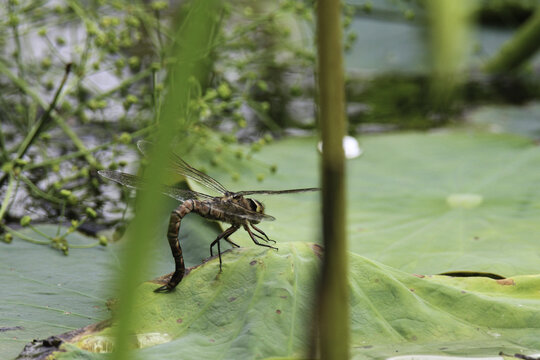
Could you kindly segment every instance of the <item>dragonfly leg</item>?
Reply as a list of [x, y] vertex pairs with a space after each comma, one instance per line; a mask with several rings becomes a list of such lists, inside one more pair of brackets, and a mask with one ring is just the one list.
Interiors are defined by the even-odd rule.
[[194, 209], [193, 199], [186, 201], [171, 213], [167, 234], [167, 237], [175, 263], [175, 270], [168, 283], [154, 290], [154, 292], [171, 292], [181, 281], [185, 272], [185, 265], [178, 237], [182, 218]]
[[277, 250], [278, 250], [277, 248], [270, 245], [258, 242], [256, 238], [250, 229], [247, 225], [243, 225], [244, 228], [248, 233], [254, 243], [260, 246], [262, 246]]
[[224, 237], [224, 241], [225, 240], [229, 243], [234, 247], [235, 247], [239, 248], [240, 246], [239, 245], [235, 243], [227, 237]]
[[[276, 241], [271, 239], [260, 229], [251, 223], [250, 222], [251, 227], [255, 230], [261, 234], [266, 238], [262, 240], [264, 240], [268, 242], [271, 242], [276, 243]], [[254, 235], [256, 235], [255, 233]]]
[[257, 234], [258, 233], [253, 233], [253, 237], [254, 236], [257, 238], [266, 242], [268, 242], [268, 240], [267, 240], [263, 237]]
[[[220, 273], [222, 269], [222, 262], [220, 246], [220, 240], [224, 237], [226, 241], [231, 242], [228, 238], [231, 235], [238, 230], [239, 226], [237, 225], [233, 225], [227, 229], [222, 233], [211, 243], [210, 248], [210, 253], [212, 257], [213, 255], [213, 246], [217, 244], [218, 248], [218, 253], [220, 265]], [[234, 244], [237, 246], [239, 245]]]

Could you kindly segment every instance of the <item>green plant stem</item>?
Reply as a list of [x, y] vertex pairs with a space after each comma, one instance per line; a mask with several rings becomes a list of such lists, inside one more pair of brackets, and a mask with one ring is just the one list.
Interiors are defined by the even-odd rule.
[[2, 225], [2, 226], [7, 232], [20, 239], [25, 241], [40, 245], [49, 245], [51, 241], [44, 241], [36, 240], [17, 231], [13, 229], [6, 225]]
[[35, 227], [31, 224], [29, 224], [28, 227], [29, 228], [37, 234], [43, 237], [52, 241], [52, 238]]
[[486, 63], [485, 70], [491, 73], [503, 73], [517, 69], [535, 54], [540, 48], [540, 41], [537, 40], [540, 38], [540, 7], [537, 7], [535, 13], [528, 19], [526, 23], [521, 26], [513, 37], [503, 45], [497, 54]]
[[455, 103], [460, 94], [459, 87], [463, 81], [463, 70], [465, 55], [464, 45], [469, 37], [469, 22], [472, 5], [470, 1], [464, 0], [439, 0], [427, 2], [426, 7], [430, 15], [430, 43], [431, 65], [430, 101], [431, 109], [442, 114], [448, 113]]
[[138, 210], [127, 237], [129, 243], [122, 257], [123, 271], [119, 278], [118, 288], [119, 306], [116, 314], [115, 347], [112, 357], [116, 360], [125, 360], [132, 359], [131, 348], [131, 337], [139, 320], [134, 315], [135, 302], [137, 297], [136, 288], [142, 279], [148, 264], [149, 239], [155, 233], [152, 229], [159, 220], [156, 216], [164, 205], [164, 198], [159, 196], [159, 181], [165, 174], [167, 163], [167, 156], [159, 156], [168, 152], [175, 133], [172, 129], [188, 126], [186, 117], [189, 100], [189, 79], [194, 78], [200, 81], [207, 71], [207, 62], [196, 55], [204, 52], [212, 41], [209, 35], [219, 2], [215, 0], [189, 2], [189, 14], [183, 13], [184, 7], [179, 11], [184, 17], [175, 21], [175, 29], [181, 28], [185, 31], [176, 31], [174, 46], [171, 50], [171, 57], [178, 60], [169, 64], [165, 96], [160, 114], [155, 147], [150, 155], [150, 159], [146, 174], [152, 174], [147, 179], [149, 191], [137, 193]]
[[[19, 147], [15, 157], [13, 160], [21, 159], [43, 129], [45, 125], [47, 125], [51, 118], [51, 113], [55, 107], [58, 100], [60, 94], [66, 82], [70, 72], [71, 64], [67, 64], [64, 76], [53, 98], [53, 99], [47, 107], [47, 109], [44, 113], [36, 122], [28, 134], [23, 140]], [[7, 174], [4, 174], [0, 179], [0, 187], [3, 185], [7, 177]]]
[[61, 204], [65, 202], [64, 201], [45, 192], [40, 189], [29, 179], [25, 176], [21, 174], [20, 173], [19, 177], [28, 187], [30, 190], [39, 196], [49, 201], [57, 204]]
[[10, 202], [13, 190], [14, 182], [15, 182], [12, 174], [10, 173], [9, 177], [9, 181], [8, 185], [7, 190], [3, 199], [2, 198], [2, 203], [0, 209], [0, 225], [2, 222], [2, 220], [5, 214]]
[[16, 159], [22, 158], [25, 154], [28, 149], [32, 144], [37, 137], [41, 132], [44, 127], [51, 119], [51, 113], [55, 107], [59, 98], [61, 92], [66, 82], [68, 77], [71, 70], [71, 64], [67, 64], [65, 71], [64, 76], [52, 100], [47, 107], [47, 109], [34, 125], [30, 132], [21, 144], [17, 152]]
[[58, 117], [54, 118], [56, 123], [64, 132], [71, 140], [78, 150], [80, 152], [84, 154], [85, 159], [91, 167], [97, 168], [98, 164], [97, 160], [93, 157], [84, 144], [70, 126], [66, 124], [63, 118]]
[[343, 60], [341, 13], [341, 3], [335, 0], [319, 0], [317, 4], [317, 29], [319, 118], [323, 143], [322, 166], [322, 216], [324, 252], [322, 271], [318, 297], [318, 326], [320, 359], [349, 359], [349, 318], [348, 269], [345, 218], [346, 220], [345, 189], [345, 162], [342, 141], [346, 129]]
[[46, 160], [36, 164], [32, 164], [25, 166], [25, 170], [30, 170], [43, 167], [61, 163], [67, 160], [88, 155], [97, 151], [111, 146], [112, 142], [102, 144], [90, 149], [81, 150], [74, 152], [61, 156], [54, 158]]
[[78, 245], [68, 244], [69, 248], [76, 248], [81, 249], [92, 248], [98, 246], [100, 244], [98, 240], [97, 242], [91, 244], [85, 245]]
[[[19, 78], [24, 78], [25, 74], [24, 65], [22, 59], [22, 48], [17, 24], [13, 24], [11, 27], [13, 34], [13, 38], [15, 41], [15, 51], [16, 55], [15, 58], [19, 73]], [[8, 1], [8, 16], [14, 16], [18, 15], [14, 12], [12, 3]]]

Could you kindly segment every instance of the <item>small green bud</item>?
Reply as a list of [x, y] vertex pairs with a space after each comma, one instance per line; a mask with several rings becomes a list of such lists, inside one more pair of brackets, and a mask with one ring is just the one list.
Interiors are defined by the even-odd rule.
[[370, 2], [366, 2], [363, 6], [363, 11], [366, 13], [371, 13], [373, 9], [373, 4]]
[[151, 5], [152, 10], [158, 11], [163, 10], [167, 8], [168, 8], [168, 3], [165, 1], [154, 1]]
[[122, 58], [118, 58], [114, 63], [115, 67], [118, 69], [122, 69], [125, 65], [125, 60]]
[[115, 27], [120, 23], [119, 19], [116, 17], [108, 16], [104, 16], [101, 20], [100, 22], [101, 24], [104, 28]]
[[52, 80], [47, 80], [49, 81], [46, 81], [44, 85], [47, 91], [51, 91], [53, 90], [55, 85]]
[[60, 165], [58, 164], [53, 164], [51, 168], [53, 172], [58, 173], [60, 170]]
[[253, 152], [257, 152], [261, 150], [262, 146], [261, 144], [257, 142], [258, 143], [254, 143], [251, 145], [251, 149]]
[[99, 30], [95, 23], [91, 22], [87, 22], [89, 23], [86, 23], [86, 29], [88, 36], [94, 36], [98, 34], [99, 32]]
[[10, 233], [6, 233], [3, 239], [4, 241], [4, 242], [8, 243], [8, 244], [12, 242], [13, 238], [12, 234]]
[[298, 85], [292, 85], [289, 91], [290, 95], [296, 97], [301, 96], [303, 92], [301, 87]]
[[9, 15], [8, 20], [8, 25], [14, 27], [18, 25], [20, 21], [19, 17], [15, 14], [14, 15], [13, 13]]
[[71, 194], [72, 195], [68, 196], [68, 200], [67, 198], [69, 204], [72, 205], [73, 205], [77, 204], [78, 200], [78, 199], [75, 195]]
[[66, 9], [60, 5], [59, 4], [54, 7], [54, 9], [55, 13], [60, 14], [64, 14], [66, 11]]
[[249, 17], [253, 15], [253, 9], [250, 7], [248, 6], [244, 8], [243, 11], [244, 16]]
[[128, 59], [128, 64], [131, 70], [137, 70], [140, 66], [140, 58], [136, 56], [133, 56]]
[[218, 94], [216, 90], [214, 89], [209, 89], [206, 93], [204, 98], [206, 99], [204, 100], [212, 100], [218, 96]]
[[79, 225], [79, 221], [74, 219], [75, 220], [71, 220], [71, 223], [72, 227], [77, 228]]
[[259, 89], [263, 91], [267, 91], [268, 90], [268, 86], [267, 82], [266, 82], [262, 80], [258, 80], [256, 84]]
[[68, 197], [72, 195], [72, 192], [71, 191], [66, 189], [62, 189], [61, 191], [60, 189], [60, 195], [61, 195], [67, 198]]
[[31, 217], [27, 215], [24, 215], [20, 220], [20, 225], [23, 227], [25, 227], [29, 225], [31, 221]]
[[85, 211], [87, 215], [91, 218], [96, 218], [97, 216], [97, 214], [95, 210], [89, 207], [86, 207]]
[[230, 97], [232, 93], [232, 92], [228, 84], [226, 83], [221, 83], [218, 87], [217, 91], [219, 95], [222, 99], [226, 99]]
[[125, 100], [124, 101], [123, 105], [125, 109], [129, 109], [131, 106], [132, 105], [138, 102], [138, 98], [134, 95], [131, 94], [127, 95]]
[[262, 182], [265, 178], [265, 175], [261, 173], [260, 173], [256, 175], [256, 178], [258, 182]]
[[89, 169], [87, 168], [82, 168], [79, 173], [80, 177], [84, 178], [88, 178], [89, 176]]
[[403, 15], [405, 19], [410, 21], [414, 20], [415, 16], [415, 12], [409, 9], [407, 10], [405, 10]]
[[42, 141], [47, 141], [51, 140], [52, 137], [50, 133], [48, 133], [44, 132], [39, 135], [40, 139], [44, 140]]
[[2, 172], [6, 172], [5, 173], [12, 171], [13, 167], [13, 163], [9, 162], [7, 162], [3, 164], [1, 168]]
[[102, 246], [107, 246], [108, 244], [108, 240], [106, 236], [102, 235], [98, 237], [99, 243]]
[[245, 118], [240, 118], [242, 119], [237, 120], [237, 123], [240, 128], [245, 128], [247, 126], [247, 122]]
[[221, 160], [217, 157], [213, 157], [211, 160], [211, 165], [213, 166], [217, 166], [221, 164]]
[[99, 109], [104, 109], [107, 105], [107, 101], [102, 99], [102, 100], [97, 101], [98, 110]]
[[91, 110], [97, 110], [98, 108], [98, 101], [94, 99], [92, 99], [87, 102], [88, 109], [89, 108]]
[[128, 16], [125, 20], [126, 25], [130, 27], [138, 27], [140, 26], [140, 22], [139, 19], [133, 16]]
[[278, 169], [278, 166], [276, 164], [272, 164], [270, 167], [270, 172], [272, 173], [276, 173]]
[[118, 142], [125, 144], [129, 144], [132, 142], [132, 138], [130, 134], [125, 132], [123, 132], [118, 138]]

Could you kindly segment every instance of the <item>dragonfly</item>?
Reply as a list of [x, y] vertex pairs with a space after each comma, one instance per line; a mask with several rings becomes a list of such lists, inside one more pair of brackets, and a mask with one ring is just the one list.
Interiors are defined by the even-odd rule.
[[[153, 290], [157, 292], [170, 292], [180, 283], [184, 276], [185, 270], [183, 255], [178, 237], [182, 219], [188, 214], [193, 212], [205, 218], [230, 224], [210, 245], [210, 256], [213, 257], [213, 249], [217, 244], [220, 272], [222, 271], [222, 263], [220, 241], [225, 240], [234, 247], [241, 247], [230, 239], [231, 235], [241, 228], [247, 232], [253, 242], [257, 245], [277, 250], [278, 249], [268, 243], [276, 243], [266, 235], [263, 230], [256, 226], [262, 221], [274, 221], [274, 217], [265, 213], [265, 208], [262, 202], [245, 196], [252, 195], [263, 195], [286, 194], [318, 191], [320, 188], [305, 188], [282, 190], [257, 190], [232, 192], [215, 179], [191, 166], [175, 153], [171, 153], [169, 161], [170, 170], [194, 181], [220, 194], [220, 196], [213, 196], [195, 191], [183, 189], [173, 186], [162, 185], [160, 191], [165, 195], [180, 201], [180, 205], [171, 212], [167, 234], [168, 241], [175, 264], [175, 269], [167, 284]], [[145, 189], [145, 181], [141, 178], [131, 174], [109, 170], [99, 170], [99, 175], [129, 188], [138, 189]], [[148, 156], [152, 143], [141, 140], [136, 145], [143, 155]]]

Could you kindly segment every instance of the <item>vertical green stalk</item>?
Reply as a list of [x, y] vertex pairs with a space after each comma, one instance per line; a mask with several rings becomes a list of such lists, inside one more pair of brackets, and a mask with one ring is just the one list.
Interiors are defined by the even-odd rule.
[[470, 0], [434, 0], [426, 2], [429, 11], [430, 25], [430, 40], [432, 72], [431, 93], [431, 105], [434, 110], [443, 113], [450, 109], [455, 99], [458, 87], [462, 81], [463, 69], [469, 35], [469, 23], [472, 5]]
[[341, 13], [341, 5], [339, 0], [320, 0], [317, 4], [318, 89], [319, 99], [319, 115], [323, 144], [322, 167], [322, 205], [324, 256], [319, 295], [319, 315], [318, 324], [320, 353], [321, 359], [347, 359], [349, 355], [349, 319], [348, 266], [346, 250], [345, 207], [345, 162], [342, 141], [346, 129], [342, 38]]
[[[143, 192], [139, 192], [137, 199], [137, 212], [128, 236], [128, 241], [122, 261], [123, 271], [119, 279], [118, 288], [119, 307], [115, 317], [116, 325], [116, 335], [114, 360], [132, 360], [131, 337], [136, 331], [138, 319], [135, 309], [136, 289], [137, 285], [144, 280], [143, 276], [148, 265], [147, 255], [153, 241], [165, 241], [165, 239], [154, 239], [154, 227], [163, 222], [158, 216], [165, 203], [165, 198], [159, 194], [160, 181], [164, 178], [168, 156], [164, 155], [169, 151], [169, 146], [174, 140], [179, 141], [183, 139], [175, 139], [175, 135], [188, 124], [187, 120], [190, 82], [194, 79], [201, 81], [209, 64], [207, 60], [208, 50], [212, 41], [210, 34], [218, 12], [218, 2], [214, 0], [188, 2], [180, 11], [182, 19], [175, 22], [176, 33], [173, 39], [174, 43], [168, 54], [170, 59], [165, 97], [160, 115], [155, 145], [150, 157], [146, 181], [149, 187]], [[180, 291], [181, 283], [175, 291]], [[159, 294], [155, 296], [167, 296], [167, 294]]]

